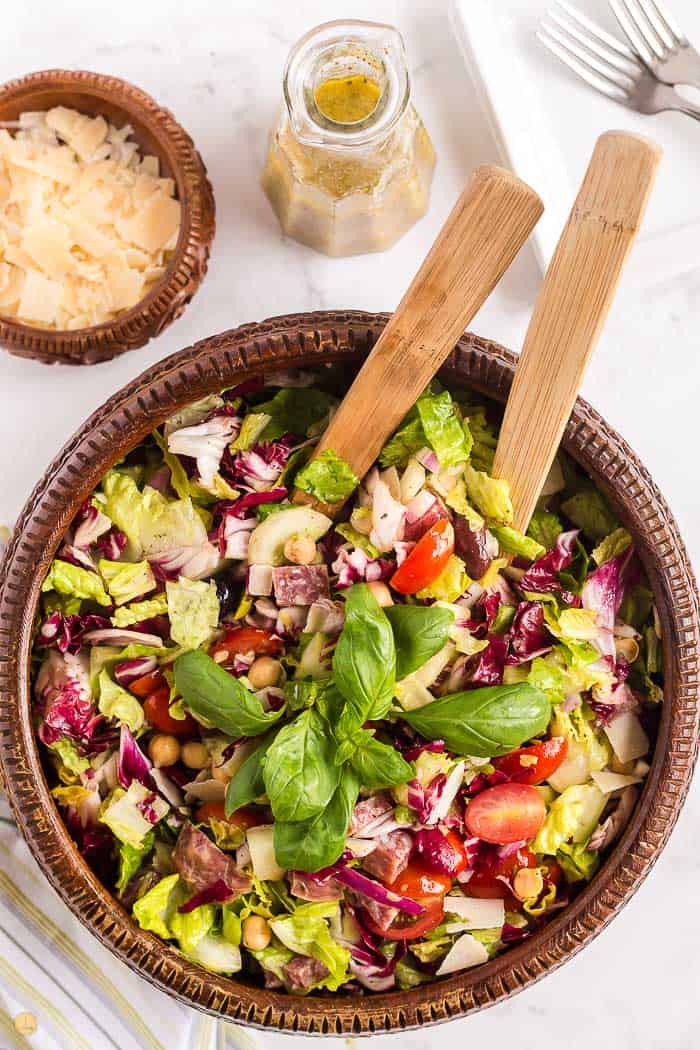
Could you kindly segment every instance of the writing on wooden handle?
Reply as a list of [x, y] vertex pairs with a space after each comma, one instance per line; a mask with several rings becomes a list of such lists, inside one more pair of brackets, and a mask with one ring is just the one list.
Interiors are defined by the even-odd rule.
[[543, 281], [525, 339], [505, 413], [493, 466], [493, 475], [508, 480], [514, 507], [516, 528], [526, 529], [555, 456], [588, 363], [608, 313], [622, 269], [645, 210], [662, 151], [648, 139], [630, 133], [610, 131], [599, 138], [575, 202]]
[[[490, 165], [476, 169], [411, 284], [344, 399], [317, 448], [315, 456], [329, 448], [347, 462], [360, 479], [366, 472], [387, 440], [448, 356], [454, 345], [521, 248], [543, 211], [542, 202], [530, 187], [506, 170]], [[295, 494], [297, 501], [314, 502], [304, 493]]]

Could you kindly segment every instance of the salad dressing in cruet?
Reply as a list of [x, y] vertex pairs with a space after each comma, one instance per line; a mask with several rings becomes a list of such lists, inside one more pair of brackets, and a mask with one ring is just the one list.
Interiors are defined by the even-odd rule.
[[435, 158], [431, 141], [410, 100], [410, 86], [402, 37], [393, 27], [358, 21], [327, 23], [309, 32], [291, 51], [283, 81], [284, 105], [279, 122], [272, 134], [261, 182], [286, 234], [326, 254], [337, 256], [384, 250], [403, 234], [426, 212]]

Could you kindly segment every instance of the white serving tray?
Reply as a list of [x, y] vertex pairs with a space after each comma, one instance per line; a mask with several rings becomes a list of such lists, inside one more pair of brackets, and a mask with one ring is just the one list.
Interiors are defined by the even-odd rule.
[[[534, 247], [541, 266], [545, 267], [554, 249], [597, 136], [606, 129], [623, 128], [649, 136], [664, 148], [664, 156], [632, 263], [639, 272], [654, 272], [660, 280], [700, 267], [700, 123], [680, 113], [641, 116], [595, 92], [551, 55], [534, 36], [539, 21], [549, 5], [545, 0], [450, 0], [450, 20], [478, 96], [501, 153], [503, 162], [539, 192], [545, 203], [545, 214], [534, 232]], [[695, 0], [665, 0], [689, 38], [700, 45], [700, 4]], [[621, 33], [605, 0], [575, 0], [581, 10], [612, 32]]]

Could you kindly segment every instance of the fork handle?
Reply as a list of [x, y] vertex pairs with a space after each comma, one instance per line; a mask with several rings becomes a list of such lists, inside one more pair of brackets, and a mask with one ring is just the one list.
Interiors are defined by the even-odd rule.
[[660, 109], [664, 111], [675, 111], [683, 113], [697, 120], [700, 120], [700, 108], [685, 98], [674, 88], [670, 86], [659, 84], [655, 90], [655, 95], [660, 105]]

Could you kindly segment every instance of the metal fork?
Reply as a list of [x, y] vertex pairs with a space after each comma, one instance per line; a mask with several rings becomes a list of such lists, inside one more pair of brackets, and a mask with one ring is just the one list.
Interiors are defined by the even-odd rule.
[[559, 0], [540, 23], [536, 36], [552, 53], [596, 90], [631, 109], [644, 114], [653, 114], [669, 110], [680, 111], [700, 121], [700, 108], [685, 99], [670, 86], [659, 82], [633, 51], [579, 12], [566, 0]]
[[700, 88], [700, 56], [666, 10], [658, 0], [609, 0], [610, 6], [627, 38], [641, 59], [656, 78], [667, 84], [689, 84]]

